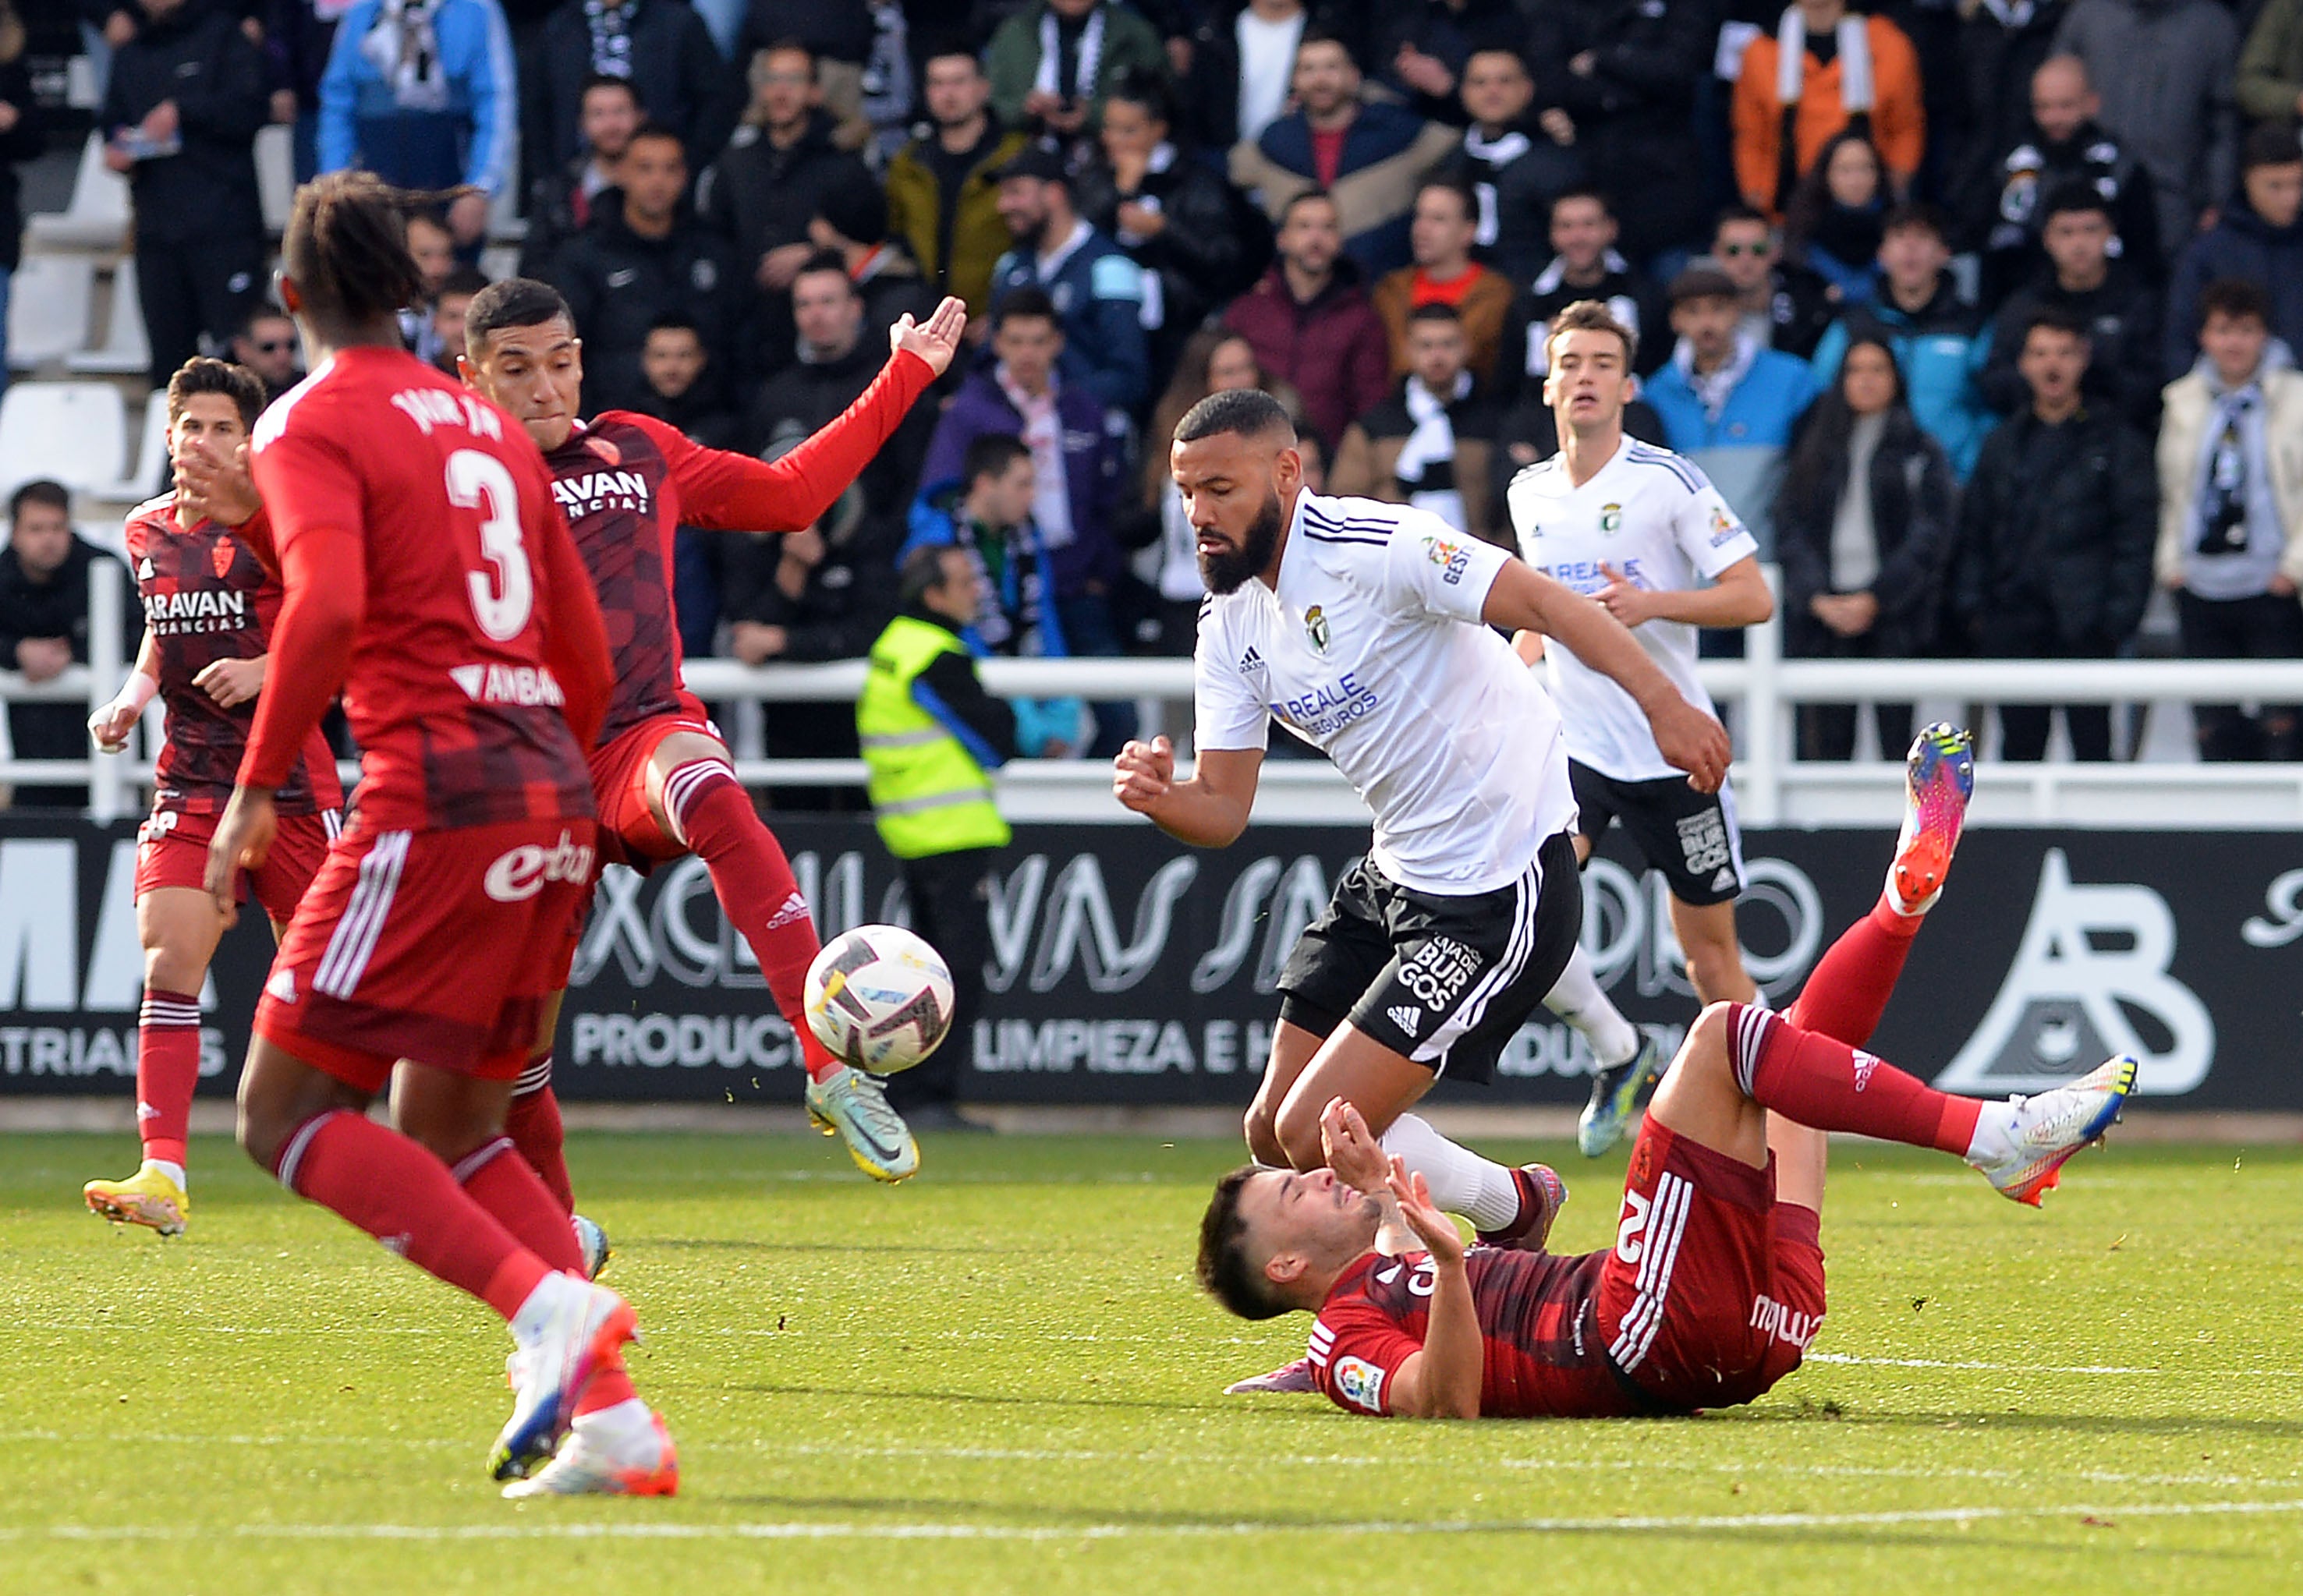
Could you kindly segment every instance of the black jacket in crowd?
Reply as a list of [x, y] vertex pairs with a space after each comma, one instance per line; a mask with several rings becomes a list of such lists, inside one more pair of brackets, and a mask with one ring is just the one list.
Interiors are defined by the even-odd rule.
[[2256, 213], [2241, 192], [2225, 206], [2216, 225], [2191, 239], [2177, 262], [2168, 292], [2164, 335], [2164, 377], [2171, 382], [2187, 373], [2198, 357], [2199, 301], [2207, 286], [2224, 277], [2248, 281], [2263, 290], [2270, 302], [2270, 332], [2303, 356], [2303, 219], [2278, 228]]
[[[1075, 207], [1103, 234], [1119, 243], [1130, 257], [1160, 279], [1165, 318], [1153, 336], [1154, 366], [1168, 367], [1180, 344], [1205, 318], [1244, 290], [1259, 276], [1270, 260], [1270, 229], [1215, 170], [1178, 153], [1164, 172], [1147, 172], [1137, 192], [1122, 193], [1109, 165], [1099, 157], [1081, 170], [1071, 185]], [[1155, 239], [1132, 243], [1122, 238], [1117, 213], [1120, 204], [1130, 199], [1151, 199], [1168, 222]]]
[[[1548, 0], [1536, 10], [1531, 45], [1538, 108], [1560, 107], [1571, 116], [1591, 180], [1609, 195], [1623, 230], [1619, 248], [1634, 261], [1708, 237], [1711, 218], [1692, 119], [1694, 88], [1709, 69], [1718, 22], [1712, 7], [1700, 0]], [[1598, 53], [1594, 73], [1583, 78], [1568, 71], [1569, 61], [1587, 49]]]
[[1481, 230], [1477, 258], [1517, 283], [1530, 282], [1549, 260], [1548, 217], [1553, 201], [1560, 192], [1586, 181], [1586, 164], [1579, 147], [1560, 147], [1532, 125], [1511, 130], [1490, 142], [1474, 128], [1466, 131], [1465, 141], [1434, 168], [1433, 178], [1471, 188], [1480, 206]]
[[2094, 290], [2075, 291], [2060, 287], [2051, 269], [2008, 298], [1995, 319], [1991, 349], [1980, 381], [1984, 398], [1993, 409], [2007, 415], [2029, 405], [2030, 394], [2018, 365], [2027, 325], [2041, 310], [2057, 310], [2077, 316], [2090, 332], [2090, 361], [2083, 380], [2083, 391], [2091, 400], [2111, 407], [2132, 426], [2155, 434], [2164, 382], [2160, 295], [2119, 262], [2113, 262], [2105, 281]]
[[[1869, 470], [1869, 488], [1880, 569], [1868, 590], [1878, 598], [1879, 611], [1862, 652], [1887, 658], [1925, 656], [1935, 651], [1943, 586], [1955, 540], [1958, 483], [1941, 446], [1919, 428], [1908, 409], [1900, 406], [1889, 412]], [[1843, 449], [1809, 472], [1796, 450], [1772, 509], [1778, 557], [1783, 571], [1785, 652], [1797, 657], [1833, 657], [1852, 651], [1810, 611], [1816, 597], [1836, 592], [1830, 583], [1832, 530], [1848, 481], [1851, 457]]]
[[1970, 167], [1967, 193], [1955, 204], [1961, 228], [1953, 246], [1977, 249], [1981, 253], [1983, 299], [1995, 304], [2049, 264], [2040, 243], [2046, 198], [2057, 188], [2075, 180], [2096, 189], [2111, 206], [2120, 258], [2144, 281], [2158, 286], [2165, 275], [2155, 184], [2134, 154], [2096, 123], [2086, 122], [2069, 139], [2060, 142], [2046, 139], [2027, 119], [2020, 134]]
[[1819, 273], [1801, 264], [1783, 260], [1772, 272], [1768, 318], [1771, 329], [1768, 348], [1805, 359], [1810, 358], [1826, 332], [1839, 315], [1840, 306], [1829, 297], [1828, 285]]
[[762, 256], [778, 247], [807, 240], [808, 227], [827, 195], [859, 185], [876, 186], [878, 181], [858, 156], [834, 145], [832, 118], [820, 109], [812, 113], [808, 128], [791, 147], [778, 149], [763, 129], [749, 125], [738, 130], [714, 166], [704, 174], [696, 188], [696, 209], [705, 221], [735, 243], [748, 285]]
[[1494, 374], [1494, 388], [1499, 403], [1539, 393], [1542, 379], [1529, 369], [1529, 361], [1541, 351], [1530, 349], [1531, 343], [1540, 346], [1549, 321], [1572, 302], [1596, 299], [1632, 323], [1637, 336], [1636, 373], [1644, 378], [1669, 360], [1675, 342], [1669, 325], [1667, 303], [1654, 284], [1610, 250], [1600, 281], [1584, 288], [1572, 285], [1549, 267], [1516, 299], [1504, 323]]
[[[113, 556], [75, 534], [63, 564], [44, 583], [34, 583], [23, 569], [13, 548], [0, 544], [0, 668], [15, 670], [17, 645], [28, 639], [63, 638], [69, 640], [74, 662], [88, 664], [90, 593], [89, 570], [97, 561], [117, 562]], [[131, 659], [141, 639], [141, 611], [134, 601], [134, 586], [123, 573], [123, 655]], [[84, 718], [85, 711], [65, 705], [76, 717]]]
[[[682, 139], [690, 172], [702, 171], [723, 148], [746, 104], [743, 75], [721, 55], [699, 13], [679, 0], [640, 0], [631, 24], [631, 83], [647, 120], [668, 128]], [[545, 21], [533, 55], [520, 65], [522, 164], [529, 171], [555, 168], [580, 154], [580, 85], [592, 70], [591, 34], [581, 0], [569, 0]]]
[[592, 223], [560, 250], [548, 278], [568, 300], [585, 344], [584, 402], [587, 414], [617, 407], [640, 408], [648, 391], [638, 364], [648, 330], [657, 316], [677, 311], [694, 322], [713, 364], [702, 380], [713, 398], [738, 390], [754, 375], [751, 284], [725, 239], [684, 212], [663, 239], [644, 239], [625, 224], [620, 190], [608, 188], [595, 198]]
[[115, 52], [99, 122], [105, 136], [139, 122], [163, 102], [173, 100], [178, 107], [182, 148], [173, 155], [137, 161], [130, 172], [139, 248], [232, 235], [263, 237], [263, 222], [253, 155], [254, 137], [268, 118], [263, 58], [226, 9], [190, 4], [163, 20], [147, 20], [137, 36]]
[[2097, 406], [2051, 427], [2026, 408], [1987, 436], [1962, 497], [1951, 590], [1951, 617], [1979, 655], [2008, 658], [2105, 657], [2133, 637], [2149, 597], [2158, 505], [2151, 445], [2108, 408]]
[[19, 118], [6, 132], [0, 134], [0, 271], [13, 272], [20, 263], [23, 222], [16, 164], [39, 155], [46, 143], [40, 109], [35, 102], [28, 69], [21, 56], [0, 65], [0, 102], [14, 107]]
[[819, 58], [858, 66], [867, 60], [873, 44], [874, 25], [867, 0], [749, 0], [740, 29], [737, 61], [748, 62], [755, 51], [785, 40], [797, 40], [809, 47]]
[[1368, 77], [1382, 80], [1421, 116], [1453, 126], [1463, 126], [1467, 119], [1456, 92], [1435, 97], [1409, 88], [1392, 75], [1392, 65], [1403, 47], [1410, 46], [1443, 63], [1458, 80], [1471, 55], [1488, 48], [1528, 49], [1528, 22], [1514, 0], [1392, 0], [1376, 9], [1371, 48], [1359, 58], [1367, 63]]

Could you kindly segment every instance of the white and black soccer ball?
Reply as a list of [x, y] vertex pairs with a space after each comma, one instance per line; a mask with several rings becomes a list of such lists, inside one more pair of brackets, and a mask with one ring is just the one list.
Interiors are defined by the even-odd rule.
[[804, 1004], [810, 1026], [825, 1047], [851, 1066], [883, 1075], [921, 1063], [944, 1040], [953, 1018], [954, 993], [948, 964], [930, 945], [908, 929], [889, 925], [866, 925], [844, 933], [823, 946], [807, 970]]

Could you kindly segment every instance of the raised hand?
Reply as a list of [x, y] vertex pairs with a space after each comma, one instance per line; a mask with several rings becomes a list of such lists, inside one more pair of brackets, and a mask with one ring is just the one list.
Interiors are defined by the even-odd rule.
[[889, 329], [891, 353], [909, 352], [926, 362], [936, 375], [941, 376], [949, 366], [959, 348], [968, 323], [965, 302], [955, 297], [946, 297], [924, 323], [918, 323], [907, 312]]
[[1436, 1260], [1444, 1264], [1461, 1264], [1467, 1248], [1453, 1220], [1432, 1205], [1428, 1182], [1421, 1172], [1409, 1172], [1402, 1160], [1395, 1156], [1389, 1160], [1388, 1186], [1399, 1206], [1403, 1218]]
[[1389, 1176], [1389, 1162], [1359, 1111], [1342, 1096], [1333, 1097], [1321, 1113], [1320, 1129], [1323, 1154], [1329, 1169], [1346, 1184], [1362, 1193], [1380, 1195]]
[[1118, 802], [1133, 811], [1147, 813], [1167, 795], [1173, 785], [1175, 764], [1172, 742], [1162, 735], [1149, 743], [1130, 740], [1115, 758], [1114, 794]]

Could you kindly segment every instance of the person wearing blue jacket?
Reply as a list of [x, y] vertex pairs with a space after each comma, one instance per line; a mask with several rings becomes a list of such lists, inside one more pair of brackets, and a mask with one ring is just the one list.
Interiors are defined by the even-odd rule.
[[1670, 321], [1677, 340], [1670, 360], [1646, 382], [1643, 396], [1663, 422], [1667, 447], [1696, 460], [1758, 540], [1763, 560], [1774, 558], [1770, 510], [1781, 464], [1819, 386], [1807, 362], [1763, 346], [1742, 325], [1741, 294], [1733, 280], [1707, 262], [1684, 269], [1669, 287]]
[[400, 186], [423, 190], [467, 186], [477, 191], [456, 200], [446, 219], [460, 248], [476, 248], [485, 230], [489, 201], [504, 191], [517, 144], [518, 89], [512, 43], [498, 0], [356, 0], [343, 14], [320, 85], [318, 155], [321, 172], [363, 167]]
[[1948, 267], [1950, 258], [1944, 222], [1934, 207], [1918, 204], [1899, 206], [1886, 216], [1878, 253], [1881, 288], [1874, 304], [1846, 315], [1826, 332], [1810, 362], [1818, 389], [1834, 382], [1851, 338], [1859, 334], [1877, 339], [1894, 350], [1906, 385], [1912, 414], [1922, 430], [1942, 445], [1961, 483], [1971, 474], [1983, 441], [1997, 420], [1983, 396], [1981, 379], [1992, 347], [1990, 323], [1980, 309], [1961, 298]]
[[[1054, 568], [1032, 516], [1037, 477], [1028, 447], [1018, 437], [986, 433], [968, 444], [959, 475], [927, 482], [909, 511], [909, 534], [895, 562], [900, 570], [920, 549], [954, 547], [966, 554], [979, 589], [972, 617], [959, 631], [972, 657], [1066, 658], [1067, 651], [1059, 613], [1054, 605]], [[1012, 699], [1020, 740], [1028, 747], [1077, 748], [1083, 704], [1076, 696], [1042, 700]]]
[[1143, 268], [1115, 242], [1080, 216], [1072, 200], [1071, 180], [1055, 154], [1030, 146], [1000, 169], [997, 208], [1016, 245], [994, 265], [991, 292], [994, 312], [1009, 294], [1024, 289], [1041, 290], [1056, 307], [1065, 340], [1061, 370], [1068, 379], [1091, 390], [1103, 404], [1121, 410], [1134, 410], [1150, 399], [1151, 365], [1144, 320], [1146, 285]]

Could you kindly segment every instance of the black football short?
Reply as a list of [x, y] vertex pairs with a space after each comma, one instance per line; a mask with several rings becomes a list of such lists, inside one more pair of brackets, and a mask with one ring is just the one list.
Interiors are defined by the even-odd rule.
[[1698, 792], [1681, 777], [1632, 782], [1621, 781], [1571, 760], [1570, 778], [1580, 813], [1579, 830], [1596, 845], [1614, 820], [1620, 819], [1637, 852], [1649, 867], [1665, 876], [1673, 897], [1693, 907], [1734, 901], [1745, 886], [1742, 843], [1730, 789], [1725, 783], [1715, 794]]
[[1355, 1029], [1436, 1074], [1480, 1082], [1491, 1081], [1502, 1048], [1548, 993], [1573, 951], [1582, 921], [1582, 893], [1571, 837], [1564, 832], [1548, 839], [1527, 871], [1507, 886], [1478, 895], [1449, 896], [1413, 890], [1390, 881], [1363, 858], [1344, 873], [1325, 911], [1303, 932], [1281, 974], [1282, 1019], [1323, 1037], [1347, 1018]]

